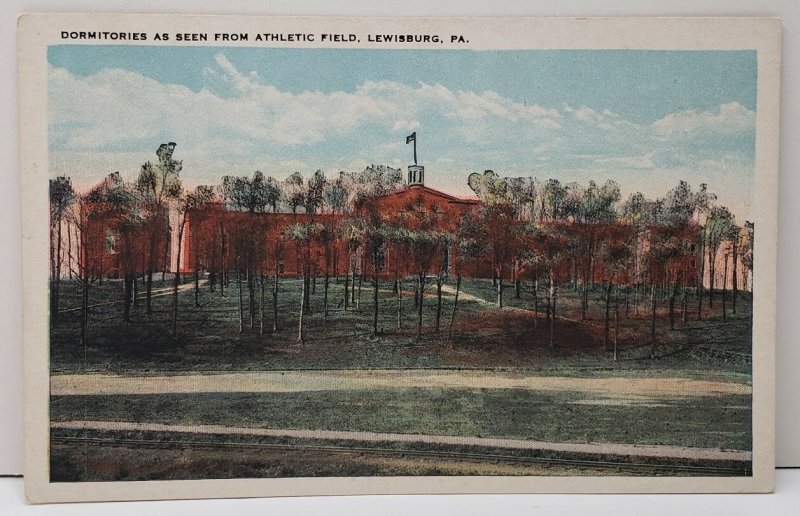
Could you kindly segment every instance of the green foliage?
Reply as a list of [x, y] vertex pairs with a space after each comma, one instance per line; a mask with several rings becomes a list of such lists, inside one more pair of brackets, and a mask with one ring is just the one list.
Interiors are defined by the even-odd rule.
[[179, 198], [182, 192], [182, 184], [179, 177], [182, 167], [182, 161], [174, 160], [173, 155], [176, 145], [173, 141], [167, 144], [161, 144], [156, 152], [159, 161], [155, 164], [149, 161], [142, 165], [136, 184], [137, 189], [146, 202], [161, 206], [164, 202]]
[[705, 226], [705, 234], [706, 244], [712, 249], [716, 249], [721, 245], [722, 241], [730, 237], [731, 232], [734, 226], [734, 218], [730, 211], [725, 206], [716, 206], [711, 209], [711, 212]]
[[302, 175], [298, 172], [294, 172], [283, 182], [283, 190], [285, 193], [285, 200], [293, 214], [296, 213], [298, 208], [304, 206], [306, 202], [306, 194], [304, 186], [304, 181]]
[[321, 170], [317, 170], [312, 177], [308, 179], [307, 190], [305, 197], [305, 207], [306, 213], [317, 213], [322, 207], [324, 203], [325, 192], [327, 185], [327, 181], [324, 174]]
[[49, 181], [49, 196], [50, 208], [53, 220], [60, 220], [67, 208], [74, 203], [76, 199], [76, 195], [72, 185], [71, 179], [63, 176], [60, 176]]
[[333, 213], [341, 213], [346, 209], [348, 198], [348, 191], [344, 183], [343, 172], [337, 179], [331, 182], [328, 182], [324, 195], [324, 201], [330, 208]]
[[479, 196], [484, 203], [490, 204], [505, 201], [508, 193], [509, 186], [507, 180], [498, 176], [493, 170], [486, 170], [483, 174], [477, 173], [472, 173], [468, 178], [468, 184], [475, 194]]
[[307, 244], [318, 238], [326, 229], [323, 224], [310, 222], [308, 223], [295, 223], [287, 227], [284, 233], [288, 238], [299, 244]]
[[245, 211], [253, 213], [261, 213], [266, 212], [271, 203], [274, 193], [271, 189], [277, 184], [275, 182], [269, 185], [269, 181], [264, 179], [264, 175], [260, 171], [256, 171], [251, 179], [246, 177], [224, 176], [221, 189], [225, 203], [226, 209], [237, 211]]

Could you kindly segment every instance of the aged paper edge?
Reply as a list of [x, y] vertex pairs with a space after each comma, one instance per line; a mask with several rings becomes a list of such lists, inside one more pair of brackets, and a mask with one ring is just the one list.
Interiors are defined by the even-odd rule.
[[[25, 388], [25, 493], [31, 502], [48, 502], [329, 495], [468, 493], [644, 493], [765, 492], [773, 491], [775, 454], [775, 372], [778, 152], [781, 24], [776, 18], [364, 18], [352, 17], [277, 17], [69, 14], [22, 14], [18, 20], [18, 50], [22, 221]], [[347, 32], [364, 31], [376, 26], [386, 32], [433, 31], [471, 34], [470, 49], [752, 49], [757, 52], [758, 68], [756, 139], [756, 166], [753, 217], [759, 233], [755, 243], [756, 266], [753, 279], [759, 290], [753, 308], [753, 477], [737, 478], [571, 477], [357, 477], [67, 483], [49, 483], [49, 374], [47, 284], [48, 201], [47, 196], [47, 45], [63, 43], [58, 37], [59, 30], [102, 30], [170, 32], [178, 26], [187, 31], [259, 31], [267, 22], [271, 30]], [[394, 45], [398, 48], [456, 48], [447, 43], [434, 45]], [[315, 47], [321, 45], [291, 43], [284, 47]], [[231, 43], [213, 43], [218, 46], [242, 46]], [[376, 48], [364, 43], [349, 47]], [[159, 43], [148, 41], [132, 43], [151, 45]], [[108, 44], [133, 44], [115, 41]]]

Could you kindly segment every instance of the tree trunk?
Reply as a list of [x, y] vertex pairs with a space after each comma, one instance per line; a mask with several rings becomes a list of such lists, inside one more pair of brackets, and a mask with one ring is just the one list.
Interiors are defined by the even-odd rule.
[[732, 313], [736, 315], [736, 309], [738, 293], [738, 248], [737, 243], [738, 235], [736, 235], [732, 243], [732, 258], [733, 262], [732, 277]]
[[551, 318], [551, 309], [552, 301], [551, 296], [550, 281], [549, 277], [545, 286], [545, 303], [546, 301], [545, 307], [546, 321], [549, 325]]
[[226, 243], [224, 227], [221, 223], [220, 225], [221, 247], [221, 252], [220, 259], [221, 263], [220, 280], [220, 297], [226, 297], [224, 292], [226, 283], [227, 275]]
[[625, 307], [625, 317], [629, 319], [629, 305], [630, 289], [629, 285], [626, 285], [624, 291], [625, 299], [624, 297]]
[[727, 321], [727, 312], [726, 301], [727, 285], [728, 263], [728, 257], [727, 253], [724, 257], [724, 267], [722, 287], [722, 313], [723, 321]]
[[398, 278], [397, 283], [397, 302], [398, 300], [397, 309], [397, 328], [398, 330], [402, 329], [402, 283]]
[[582, 280], [581, 303], [581, 321], [586, 321], [587, 319], [588, 302], [589, 280], [589, 271], [588, 267], [584, 266], [584, 275]]
[[363, 277], [363, 269], [362, 267], [362, 271], [358, 276], [358, 292], [356, 302], [356, 310], [359, 311], [360, 309], [360, 303], [362, 291]]
[[419, 342], [421, 339], [422, 331], [423, 309], [424, 300], [425, 278], [425, 274], [421, 272], [418, 276], [419, 284], [419, 289], [418, 316], [417, 341]]
[[138, 306], [138, 280], [136, 275], [134, 272], [133, 279], [133, 285], [132, 304], [132, 308], [135, 310]]
[[71, 280], [73, 278], [72, 263], [72, 234], [69, 223], [67, 225], [67, 251], [66, 255], [67, 259], [67, 264], [68, 276]]
[[62, 222], [59, 216], [57, 223], [57, 240], [55, 260], [53, 289], [51, 297], [51, 311], [50, 316], [52, 326], [57, 323], [59, 312], [59, 307], [61, 267], [62, 241]]
[[699, 247], [699, 254], [700, 258], [699, 263], [699, 271], [697, 283], [697, 298], [698, 302], [697, 317], [698, 322], [702, 320], [702, 312], [704, 283], [705, 267], [705, 251], [704, 247], [705, 237], [705, 228], [702, 229], [701, 236], [701, 241]]
[[255, 325], [256, 311], [256, 301], [255, 297], [256, 288], [255, 279], [253, 276], [253, 271], [248, 265], [247, 270], [247, 306], [250, 311], [250, 329], [252, 330]]
[[379, 292], [378, 273], [376, 269], [373, 272], [373, 337], [378, 337], [378, 327], [379, 305]]
[[670, 330], [675, 330], [675, 301], [677, 296], [678, 284], [677, 277], [673, 282], [671, 293], [669, 299], [669, 320]]
[[260, 291], [259, 314], [259, 319], [260, 325], [259, 330], [259, 334], [263, 336], [264, 330], [264, 315], [265, 293], [265, 281], [264, 274], [262, 273], [259, 275], [260, 279]]
[[437, 276], [436, 284], [437, 288], [437, 305], [435, 323], [436, 333], [438, 334], [440, 330], [440, 325], [442, 305], [442, 285], [443, 281], [441, 276]]
[[614, 324], [614, 331], [613, 354], [613, 361], [617, 361], [618, 357], [618, 351], [619, 329], [619, 307], [620, 303], [619, 296], [619, 292], [617, 292], [615, 299]]
[[356, 302], [356, 274], [355, 259], [353, 259], [352, 277], [351, 286], [351, 297], [350, 302], [354, 309], [357, 309]]
[[239, 331], [240, 335], [243, 331], [244, 325], [244, 318], [243, 295], [241, 281], [242, 274], [240, 269], [238, 259], [237, 261], [236, 267], [237, 273], [237, 285], [238, 291], [239, 313]]
[[216, 288], [216, 263], [214, 258], [212, 257], [209, 270], [209, 291], [214, 292]]
[[307, 273], [304, 281], [305, 293], [305, 313], [310, 316], [312, 312], [311, 307], [310, 299], [311, 289], [311, 271], [310, 266], [307, 269]]
[[572, 284], [572, 288], [574, 292], [577, 292], [578, 286], [578, 280], [577, 261], [573, 255], [570, 259], [571, 261], [571, 267], [570, 280]]
[[651, 359], [655, 358], [656, 344], [656, 310], [657, 304], [656, 289], [656, 285], [654, 280], [651, 285], [651, 329], [650, 333], [651, 347], [651, 352], [650, 357]]
[[685, 280], [683, 285], [682, 300], [682, 324], [685, 326], [687, 322], [688, 310], [688, 289]]
[[132, 301], [133, 279], [133, 274], [126, 271], [124, 275], [124, 287], [123, 289], [124, 293], [123, 297], [124, 301], [123, 306], [123, 318], [126, 323], [130, 323], [130, 309]]
[[344, 310], [347, 311], [349, 306], [349, 295], [350, 279], [349, 281], [350, 276], [349, 271], [346, 271], [345, 277], [344, 292]]
[[156, 256], [156, 251], [155, 247], [156, 245], [155, 232], [151, 228], [151, 233], [149, 255], [146, 285], [146, 313], [149, 318], [152, 314], [152, 288], [153, 278]]
[[329, 282], [330, 277], [327, 269], [324, 278], [324, 282], [323, 305], [323, 316], [326, 321], [328, 317], [328, 304]]
[[82, 287], [81, 294], [80, 342], [84, 350], [84, 368], [85, 366], [88, 341], [88, 321], [89, 299], [89, 289], [90, 285], [89, 276], [90, 272], [89, 255], [86, 243], [87, 237], [85, 227], [81, 231], [80, 250], [82, 259], [79, 264], [80, 278]]
[[496, 299], [496, 303], [499, 308], [503, 309], [503, 300], [502, 295], [503, 291], [503, 287], [502, 270], [497, 273], [497, 282]]
[[709, 259], [709, 276], [710, 274], [708, 299], [709, 303], [709, 309], [713, 309], [713, 303], [715, 283], [715, 265], [714, 261], [716, 254], [716, 249], [713, 249], [714, 252], [712, 254], [712, 247], [709, 247], [708, 251]]
[[338, 256], [338, 250], [334, 249], [334, 253], [332, 259], [333, 262], [334, 276], [336, 284], [338, 284], [339, 280]]
[[299, 319], [298, 328], [298, 336], [297, 341], [303, 344], [304, 340], [304, 319], [305, 311], [306, 289], [306, 282], [307, 276], [304, 265], [303, 270], [303, 278], [302, 285], [301, 302]]
[[534, 312], [534, 328], [538, 330], [539, 299], [538, 296], [538, 277], [535, 277], [533, 283]]
[[610, 307], [612, 284], [612, 280], [609, 280], [606, 288], [605, 305], [604, 330], [604, 348], [606, 352], [610, 351]]
[[[171, 243], [170, 240], [171, 235], [169, 229], [164, 236], [164, 255], [162, 273], [162, 277], [161, 281], [165, 283], [165, 278], [166, 272], [169, 267], [169, 248]], [[167, 216], [167, 221], [169, 225], [169, 220]]]
[[[195, 254], [194, 267], [194, 283], [195, 303], [195, 307], [199, 309], [199, 275], [200, 277], [199, 268], [199, 254], [198, 249], [195, 249], [194, 256]], [[190, 240], [191, 238], [191, 230], [190, 232]]]
[[556, 313], [557, 289], [551, 276], [550, 285], [551, 313], [550, 325], [549, 346], [551, 350], [557, 350], [558, 348], [554, 338], [554, 333]]
[[452, 332], [458, 303], [459, 294], [460, 292], [461, 276], [459, 273], [456, 277], [456, 290], [454, 299], [453, 310], [452, 310], [450, 323], [448, 329], [448, 333], [447, 342], [449, 343], [452, 336]]
[[82, 291], [81, 314], [81, 343], [84, 348], [84, 361], [86, 356], [86, 347], [88, 344], [88, 321], [89, 299], [89, 292], [90, 284], [88, 276], [88, 268], [83, 266]]
[[278, 330], [278, 291], [279, 275], [277, 265], [278, 261], [276, 257], [276, 267], [274, 279], [273, 292], [273, 328], [272, 330], [275, 334]]

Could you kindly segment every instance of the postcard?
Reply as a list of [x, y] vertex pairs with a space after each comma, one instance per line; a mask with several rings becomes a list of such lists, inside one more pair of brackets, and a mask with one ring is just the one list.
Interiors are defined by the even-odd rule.
[[399, 493], [771, 492], [773, 488], [780, 21], [764, 18], [401, 18], [24, 14], [18, 22], [23, 220], [26, 405], [26, 491], [32, 502]]

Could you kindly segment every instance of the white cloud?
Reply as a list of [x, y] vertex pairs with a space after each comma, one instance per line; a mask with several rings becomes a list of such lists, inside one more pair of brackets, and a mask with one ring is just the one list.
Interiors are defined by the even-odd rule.
[[179, 85], [163, 84], [138, 74], [118, 69], [104, 70], [89, 76], [77, 76], [62, 68], [49, 69], [51, 172], [96, 179], [116, 170], [133, 176], [145, 159], [152, 159], [159, 143], [175, 140], [188, 177], [198, 182], [214, 182], [224, 174], [250, 175], [256, 168], [280, 178], [296, 170], [308, 174], [319, 168], [334, 173], [377, 163], [400, 165], [411, 162], [411, 148], [403, 144], [406, 135], [417, 130], [419, 161], [431, 165], [430, 182], [463, 194], [468, 173], [491, 168], [503, 175], [537, 175], [550, 178], [570, 170], [581, 170], [583, 174], [629, 174], [632, 181], [663, 170], [731, 171], [752, 170], [754, 157], [755, 113], [735, 101], [713, 110], [690, 110], [669, 114], [651, 124], [636, 123], [608, 110], [564, 105], [556, 109], [516, 101], [492, 91], [456, 91], [439, 84], [404, 84], [392, 81], [366, 81], [351, 91], [281, 91], [255, 74], [237, 69], [222, 53], [204, 71], [205, 87], [198, 92]]
[[665, 138], [693, 137], [699, 133], [737, 134], [747, 132], [755, 132], [755, 113], [737, 102], [720, 105], [718, 112], [692, 110], [670, 114], [653, 123], [653, 127], [658, 135]]
[[651, 169], [655, 168], [655, 164], [653, 162], [653, 153], [649, 153], [641, 156], [628, 156], [604, 158], [599, 158], [595, 160], [596, 163], [603, 166], [614, 166], [632, 169]]

